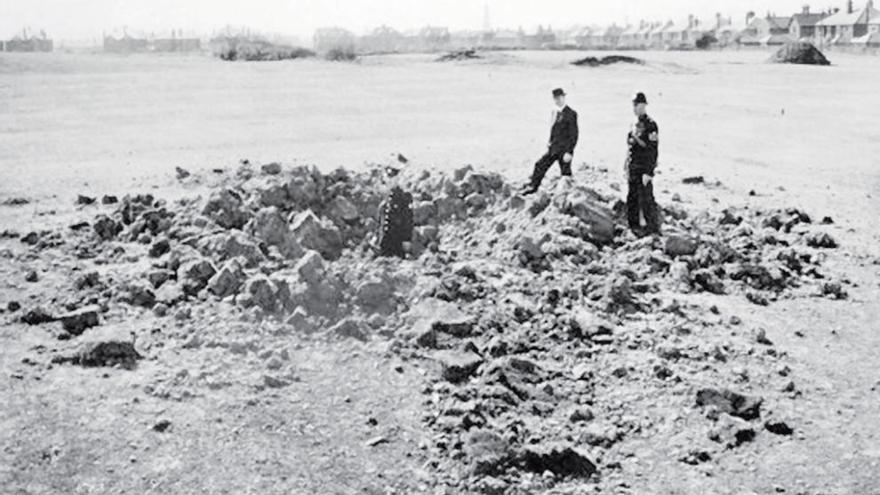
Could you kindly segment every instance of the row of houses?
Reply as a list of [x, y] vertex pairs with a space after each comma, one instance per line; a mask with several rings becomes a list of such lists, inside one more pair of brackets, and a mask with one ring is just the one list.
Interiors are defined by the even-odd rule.
[[0, 40], [0, 52], [51, 52], [54, 48], [54, 44], [53, 40], [49, 38], [45, 32], [41, 30], [38, 34], [33, 35], [26, 29], [20, 34], [8, 40]]
[[880, 13], [873, 6], [873, 0], [869, 0], [862, 9], [856, 10], [850, 0], [844, 10], [830, 10], [822, 12], [811, 12], [809, 6], [804, 6], [800, 12], [787, 16], [779, 16], [769, 12], [763, 17], [748, 12], [743, 22], [734, 22], [732, 18], [717, 14], [713, 20], [706, 22], [692, 15], [679, 21], [642, 21], [637, 24], [625, 26], [579, 26], [564, 30], [555, 31], [549, 26], [539, 26], [535, 31], [513, 30], [451, 31], [442, 27], [427, 27], [417, 31], [401, 32], [387, 26], [382, 26], [360, 36], [342, 28], [326, 28], [317, 30], [314, 35], [314, 48], [320, 53], [335, 48], [364, 53], [427, 52], [466, 48], [499, 49], [543, 49], [566, 48], [589, 49], [690, 49], [710, 46], [747, 45], [779, 45], [796, 40], [807, 40], [823, 46], [831, 44], [880, 44]]
[[852, 0], [849, 0], [845, 10], [836, 9], [823, 12], [811, 12], [809, 6], [804, 6], [801, 12], [790, 16], [777, 16], [769, 13], [763, 18], [757, 17], [750, 13], [746, 20], [746, 27], [741, 34], [739, 42], [745, 45], [777, 45], [796, 40], [808, 41], [821, 46], [857, 44], [880, 45], [880, 11], [874, 8], [873, 0], [868, 0], [863, 8], [855, 10]]
[[133, 36], [124, 31], [121, 36], [103, 35], [103, 52], [123, 54], [151, 52], [167, 53], [180, 52], [195, 52], [200, 51], [202, 46], [200, 38], [193, 36], [186, 36], [182, 30], [172, 30], [170, 37], [160, 37], [140, 35]]

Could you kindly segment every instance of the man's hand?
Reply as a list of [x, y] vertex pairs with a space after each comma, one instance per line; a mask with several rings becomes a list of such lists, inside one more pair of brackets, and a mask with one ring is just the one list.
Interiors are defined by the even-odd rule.
[[642, 181], [644, 186], [646, 186], [651, 183], [651, 182], [653, 178], [651, 175], [643, 174], [642, 177]]
[[571, 162], [573, 157], [571, 153], [565, 153], [562, 158], [563, 162], [565, 163], [569, 163]]

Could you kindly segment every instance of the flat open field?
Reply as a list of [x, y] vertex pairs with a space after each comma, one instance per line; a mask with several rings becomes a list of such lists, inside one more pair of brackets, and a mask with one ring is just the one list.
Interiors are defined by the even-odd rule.
[[[315, 164], [324, 171], [388, 162], [403, 153], [413, 166], [449, 170], [468, 164], [518, 180], [526, 178], [547, 141], [552, 87], [563, 86], [579, 116], [581, 136], [574, 161], [593, 170], [609, 169], [608, 181], [619, 183], [633, 92], [645, 91], [661, 133], [657, 201], [715, 214], [728, 206], [756, 209], [795, 206], [815, 218], [834, 217], [827, 228], [842, 245], [822, 260], [848, 284], [848, 301], [796, 296], [758, 307], [740, 297], [690, 293], [683, 300], [742, 318], [742, 328], [763, 327], [796, 378], [801, 396], [780, 408], [796, 419], [794, 437], [761, 436], [706, 466], [690, 466], [657, 450], [669, 437], [627, 439], [614, 455], [615, 493], [699, 494], [720, 493], [880, 494], [880, 221], [880, 126], [878, 120], [880, 58], [830, 53], [832, 67], [769, 65], [766, 51], [735, 52], [628, 52], [647, 64], [588, 68], [568, 65], [587, 52], [496, 52], [474, 61], [436, 64], [431, 56], [377, 56], [346, 64], [311, 60], [265, 63], [228, 63], [205, 57], [0, 54], [0, 200], [24, 196], [30, 204], [0, 207], [0, 228], [25, 232], [94, 218], [73, 204], [77, 196], [149, 191], [159, 197], [181, 194], [174, 166], [195, 172], [234, 166], [245, 157], [254, 163]], [[278, 343], [300, 376], [288, 388], [253, 391], [261, 373], [243, 378], [230, 369], [260, 362], [258, 350], [228, 351], [223, 336], [204, 336], [197, 362], [191, 345], [164, 348], [150, 329], [160, 327], [176, 342], [193, 341], [173, 320], [136, 312], [112, 313], [147, 337], [154, 356], [130, 374], [58, 367], [25, 373], [19, 370], [35, 348], [55, 345], [53, 335], [18, 323], [18, 315], [0, 314], [0, 493], [104, 493], [413, 493], [433, 487], [437, 476], [417, 453], [430, 438], [420, 425], [424, 370], [390, 353], [386, 344]], [[28, 251], [17, 239], [1, 239], [0, 306], [11, 300], [43, 302], [69, 279], [51, 273], [63, 263]], [[225, 381], [188, 397], [177, 385], [196, 376]], [[26, 286], [22, 259], [39, 267], [40, 281]], [[150, 429], [158, 419], [174, 418], [171, 434], [161, 437]], [[392, 442], [366, 446], [377, 422]], [[682, 177], [704, 175], [708, 187], [683, 185]], [[780, 386], [756, 379], [772, 396]], [[444, 493], [467, 493], [471, 487], [451, 486]], [[225, 326], [224, 312], [207, 322]], [[250, 330], [235, 327], [235, 339]]]
[[[871, 108], [877, 99], [876, 81], [880, 80], [880, 58], [833, 54], [831, 67], [765, 65], [766, 51], [713, 53], [633, 53], [649, 62], [645, 67], [619, 66], [591, 70], [567, 65], [587, 52], [522, 52], [491, 54], [486, 62], [435, 64], [431, 56], [369, 57], [354, 65], [301, 60], [287, 63], [224, 63], [205, 57], [96, 56], [92, 55], [0, 56], [0, 167], [5, 191], [69, 181], [111, 183], [169, 170], [176, 165], [194, 168], [227, 165], [245, 157], [254, 161], [295, 160], [330, 168], [384, 160], [399, 151], [418, 164], [449, 167], [470, 163], [524, 178], [543, 148], [551, 105], [549, 90], [559, 85], [569, 89], [571, 106], [579, 111], [582, 138], [576, 158], [597, 166], [619, 167], [624, 153], [624, 137], [632, 118], [629, 100], [635, 91], [647, 92], [662, 134], [661, 167], [685, 174], [703, 174], [749, 191], [783, 186], [797, 198], [805, 191], [838, 212], [843, 223], [878, 203], [866, 194], [880, 189], [880, 127]], [[877, 231], [878, 219], [861, 218]]]

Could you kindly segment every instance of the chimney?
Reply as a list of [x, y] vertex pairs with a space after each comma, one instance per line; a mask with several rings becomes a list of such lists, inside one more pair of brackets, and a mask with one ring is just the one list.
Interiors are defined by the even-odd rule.
[[806, 14], [804, 15], [810, 14], [810, 6], [808, 5], [804, 5], [802, 8], [802, 14]]
[[847, 5], [847, 13], [853, 13], [854, 9], [853, 6], [853, 2], [852, 0], [848, 0]]
[[721, 13], [716, 13], [716, 28], [721, 28], [722, 26], [722, 17]]
[[756, 16], [755, 12], [751, 11], [749, 11], [746, 15], [746, 25], [747, 27]]
[[694, 24], [694, 14], [693, 16], [692, 14], [688, 16], [688, 29], [692, 29], [695, 27]]

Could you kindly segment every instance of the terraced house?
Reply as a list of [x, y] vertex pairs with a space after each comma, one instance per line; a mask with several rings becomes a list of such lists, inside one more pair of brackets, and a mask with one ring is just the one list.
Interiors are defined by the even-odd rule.
[[821, 20], [816, 23], [815, 38], [818, 43], [823, 45], [857, 43], [866, 39], [871, 40], [880, 33], [880, 11], [874, 8], [874, 0], [869, 0], [862, 9], [854, 10], [851, 0], [848, 4], [846, 11], [840, 11]]

